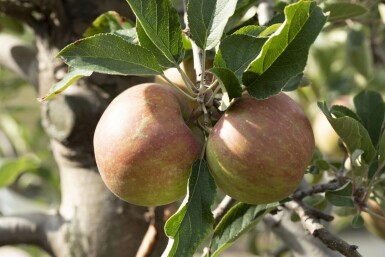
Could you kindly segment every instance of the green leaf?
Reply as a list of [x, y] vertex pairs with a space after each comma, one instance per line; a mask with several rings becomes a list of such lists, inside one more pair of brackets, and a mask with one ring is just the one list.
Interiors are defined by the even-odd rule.
[[[176, 10], [172, 5], [171, 0], [149, 0], [145, 1], [139, 0], [127, 0], [132, 10], [135, 14], [143, 31], [148, 36], [139, 38], [141, 45], [142, 43], [141, 39], [145, 38], [146, 42], [142, 42], [147, 48], [157, 56], [161, 51], [169, 63], [167, 67], [175, 66], [183, 60], [184, 52], [180, 19]], [[149, 39], [153, 44], [147, 43]]]
[[344, 3], [335, 3], [329, 4], [324, 8], [324, 12], [330, 12], [329, 16], [328, 21], [334, 21], [343, 19], [347, 19], [362, 15], [368, 11], [366, 8], [360, 5], [352, 3], [348, 3], [346, 2]]
[[364, 223], [364, 219], [363, 218], [360, 214], [356, 214], [353, 218], [352, 220], [352, 224], [351, 222], [353, 228], [359, 228], [363, 227]]
[[67, 46], [59, 52], [58, 56], [62, 57], [65, 63], [77, 69], [86, 70], [107, 74], [122, 75], [159, 75], [163, 73], [162, 69], [159, 65], [156, 59], [152, 53], [143, 47], [128, 42], [123, 38], [114, 34], [99, 34], [94, 36], [79, 40]]
[[338, 118], [341, 117], [347, 116], [352, 118], [360, 122], [362, 122], [359, 116], [350, 109], [348, 107], [341, 105], [333, 105], [332, 107], [331, 105], [330, 111], [334, 116]]
[[[351, 155], [355, 150], [360, 149], [364, 151], [363, 157], [365, 162], [368, 164], [374, 159], [375, 155], [375, 149], [372, 143], [368, 132], [365, 128], [360, 122], [353, 118], [349, 116], [342, 116], [340, 112], [335, 113], [331, 113], [328, 109], [325, 102], [319, 102], [318, 105], [323, 112], [335, 131], [342, 139], [346, 145]], [[335, 117], [334, 114], [338, 114], [338, 117]]]
[[88, 37], [101, 33], [110, 33], [118, 30], [123, 29], [133, 28], [133, 24], [124, 17], [118, 14], [117, 12], [113, 11], [109, 11], [107, 12], [102, 14], [95, 19], [92, 24], [86, 31], [83, 35], [84, 37]]
[[372, 50], [368, 38], [369, 36], [364, 33], [364, 29], [360, 26], [358, 27], [354, 27], [349, 29], [347, 38], [346, 43], [346, 49], [345, 47], [346, 53], [347, 61], [349, 65], [353, 66], [354, 69], [368, 80], [373, 77], [374, 69], [374, 64], [372, 54]]
[[208, 170], [207, 163], [203, 160], [197, 160], [192, 167], [192, 173], [189, 180], [188, 191], [187, 195], [177, 212], [166, 222], [165, 229], [166, 234], [169, 238], [167, 248], [161, 257], [188, 257], [193, 256], [197, 248], [207, 237], [212, 232], [214, 220], [211, 210], [211, 206], [214, 202], [216, 194], [216, 185]]
[[219, 50], [216, 55], [214, 59], [214, 67], [220, 67], [227, 68], [234, 72], [236, 76], [240, 79], [243, 73], [247, 68], [252, 61], [258, 56], [264, 43], [266, 42], [266, 38], [257, 38], [253, 36], [238, 34], [234, 34], [227, 37], [220, 43]]
[[279, 203], [264, 204], [258, 205], [251, 205], [243, 203], [239, 203], [230, 209], [222, 219], [215, 229], [213, 237], [210, 245], [210, 249], [211, 253], [210, 257], [214, 257], [227, 248], [237, 239], [243, 234], [260, 222], [264, 216], [279, 205]]
[[377, 145], [379, 140], [382, 125], [384, 121], [385, 111], [385, 104], [383, 100], [381, 95], [377, 92], [368, 90], [364, 90], [357, 94], [353, 99], [356, 111], [362, 122], [364, 126], [368, 131], [373, 144], [373, 145]]
[[131, 28], [127, 29], [122, 29], [114, 31], [113, 34], [114, 34], [121, 37], [127, 41], [128, 42], [132, 44], [138, 45], [139, 44], [138, 37], [136, 30], [136, 28]]
[[307, 206], [311, 207], [320, 211], [324, 211], [327, 208], [328, 204], [324, 196], [318, 194], [314, 194], [316, 195], [306, 196], [303, 200], [303, 201]]
[[297, 88], [301, 86], [301, 84], [303, 76], [303, 72], [301, 72], [296, 75], [290, 78], [286, 83], [282, 89], [282, 90], [287, 92], [289, 91], [293, 91], [297, 89]]
[[22, 173], [26, 171], [31, 170], [38, 168], [40, 164], [38, 160], [32, 156], [25, 156], [15, 159], [0, 159], [0, 188], [3, 187], [7, 186], [13, 183], [18, 176]]
[[236, 8], [237, 0], [189, 0], [187, 8], [187, 17], [192, 39], [201, 49], [208, 50], [214, 48], [219, 42], [223, 34], [223, 32], [230, 16], [232, 16]]
[[380, 163], [380, 165], [384, 163], [385, 163], [385, 133], [382, 133], [382, 135], [379, 141], [378, 154], [378, 163]]
[[169, 68], [174, 67], [174, 63], [169, 61], [165, 55], [158, 49], [148, 36], [144, 30], [140, 22], [141, 21], [137, 21], [136, 26], [137, 35], [139, 39], [141, 46], [142, 46], [147, 49], [151, 49], [152, 52], [161, 66], [166, 69]]
[[234, 73], [230, 70], [226, 68], [215, 67], [209, 70], [220, 80], [221, 86], [222, 84], [225, 88], [230, 100], [234, 98], [240, 97], [242, 94], [242, 89], [240, 84], [239, 81]]
[[355, 208], [352, 193], [353, 195], [352, 184], [350, 181], [340, 188], [336, 190], [331, 191], [327, 191], [325, 194], [326, 199], [332, 204], [335, 206], [342, 207], [351, 207], [352, 209], [354, 206]]
[[73, 70], [68, 72], [63, 78], [63, 79], [58, 82], [50, 88], [48, 94], [40, 98], [37, 99], [40, 101], [51, 100], [62, 92], [68, 87], [78, 80], [85, 76], [90, 76], [92, 75], [92, 71], [88, 70], [74, 69]]
[[282, 25], [281, 23], [277, 23], [275, 24], [274, 24], [268, 27], [262, 32], [259, 35], [259, 37], [267, 37], [269, 36], [278, 30]]
[[320, 32], [326, 21], [326, 17], [322, 12], [315, 2], [307, 1], [300, 1], [297, 3], [289, 5], [285, 8], [285, 21], [277, 31], [271, 35], [264, 45], [260, 54], [250, 65], [249, 69], [243, 76], [243, 82], [250, 94], [255, 97], [261, 99], [267, 98], [280, 92], [289, 80], [296, 76], [304, 70], [307, 60], [308, 52], [310, 47]]
[[242, 35], [246, 35], [256, 37], [260, 36], [260, 35], [266, 28], [265, 26], [249, 25], [241, 28], [234, 32], [233, 35], [238, 35], [236, 34]]

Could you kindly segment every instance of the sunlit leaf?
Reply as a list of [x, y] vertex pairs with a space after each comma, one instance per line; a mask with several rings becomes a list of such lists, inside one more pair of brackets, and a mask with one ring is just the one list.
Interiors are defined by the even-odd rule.
[[251, 63], [249, 68], [243, 77], [243, 82], [250, 94], [255, 97], [261, 99], [266, 98], [275, 94], [279, 93], [289, 80], [301, 73], [304, 69], [307, 61], [308, 52], [310, 47], [320, 32], [326, 21], [326, 17], [315, 2], [307, 1], [300, 1], [297, 3], [286, 6], [285, 11], [285, 22], [271, 35], [262, 48], [261, 54]]
[[74, 69], [66, 74], [63, 79], [58, 82], [50, 88], [49, 92], [44, 96], [40, 98], [38, 98], [39, 101], [43, 101], [52, 99], [58, 95], [75, 82], [81, 78], [85, 76], [91, 76], [92, 72], [92, 71], [88, 70]]
[[188, 3], [187, 14], [188, 22], [192, 38], [199, 47], [203, 49], [208, 50], [213, 48], [219, 43], [228, 20], [233, 14], [236, 8], [237, 0], [190, 0]]
[[138, 45], [130, 43], [120, 36], [113, 34], [97, 34], [97, 35], [79, 40], [67, 46], [59, 52], [58, 56], [62, 57], [63, 61], [70, 66], [77, 69], [91, 71], [108, 74], [123, 75], [159, 75], [163, 73], [162, 70], [153, 54], [148, 50]]
[[101, 33], [110, 33], [118, 30], [132, 28], [134, 27], [132, 22], [128, 21], [127, 19], [116, 12], [114, 11], [109, 11], [107, 12], [102, 14], [95, 19], [92, 24], [86, 31], [82, 36], [87, 37], [95, 35]]

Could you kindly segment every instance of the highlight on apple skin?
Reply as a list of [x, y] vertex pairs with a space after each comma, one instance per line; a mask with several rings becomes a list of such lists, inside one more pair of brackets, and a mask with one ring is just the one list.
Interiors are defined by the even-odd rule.
[[183, 197], [186, 193], [187, 183], [191, 170], [192, 163], [199, 158], [202, 148], [202, 144], [185, 122], [191, 113], [191, 109], [186, 98], [173, 88], [167, 85], [162, 85], [154, 83], [146, 83], [129, 88], [114, 99], [104, 112], [97, 126], [94, 136], [94, 149], [96, 162], [103, 180], [106, 185], [115, 195], [132, 204], [144, 206], [156, 206], [171, 203]]
[[264, 100], [258, 100], [248, 96], [244, 96], [236, 100], [214, 126], [208, 138], [206, 156], [210, 171], [219, 187], [228, 195], [242, 202], [250, 204], [257, 204], [268, 203], [281, 200], [290, 195], [299, 185], [314, 152], [314, 138], [311, 124], [300, 106], [283, 92], [277, 95]]

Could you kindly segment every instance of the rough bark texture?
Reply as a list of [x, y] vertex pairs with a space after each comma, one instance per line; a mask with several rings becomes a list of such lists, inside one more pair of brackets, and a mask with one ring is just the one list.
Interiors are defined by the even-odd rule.
[[[51, 140], [51, 146], [60, 171], [62, 202], [56, 214], [33, 214], [20, 217], [0, 217], [0, 239], [5, 238], [0, 245], [26, 243], [38, 245], [54, 256], [63, 257], [98, 256], [105, 257], [135, 256], [149, 227], [157, 229], [157, 233], [152, 233], [156, 238], [147, 238], [151, 243], [151, 248], [142, 248], [142, 256], [160, 256], [166, 244], [166, 239], [162, 230], [164, 223], [163, 212], [165, 208], [156, 208], [154, 213], [147, 208], [134, 206], [123, 202], [109, 192], [101, 180], [93, 156], [92, 138], [94, 129], [101, 114], [113, 97], [126, 88], [144, 81], [144, 78], [128, 77], [114, 77], [95, 75], [72, 86], [62, 95], [51, 101], [42, 104], [43, 124]], [[45, 95], [53, 84], [62, 78], [66, 71], [66, 66], [55, 56], [59, 50], [69, 43], [81, 38], [84, 31], [98, 15], [109, 10], [114, 10], [128, 17], [132, 17], [128, 5], [125, 1], [56, 0], [45, 1], [41, 0], [21, 1], [4, 1], [0, 3], [0, 11], [27, 23], [35, 33], [35, 47], [28, 46], [12, 37], [0, 35], [3, 46], [0, 50], [0, 64], [16, 72], [34, 85], [41, 96]], [[9, 231], [14, 231], [16, 235], [18, 230], [23, 230], [26, 238], [18, 238], [12, 242]], [[34, 234], [35, 238], [28, 236]], [[7, 226], [12, 224], [13, 228]]]

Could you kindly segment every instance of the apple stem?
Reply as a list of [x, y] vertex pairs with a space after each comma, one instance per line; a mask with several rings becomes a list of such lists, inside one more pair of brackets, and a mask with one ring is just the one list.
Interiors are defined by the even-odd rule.
[[362, 210], [365, 212], [366, 212], [371, 215], [375, 217], [384, 221], [385, 221], [385, 217], [374, 212], [367, 207], [366, 207]]
[[188, 98], [193, 101], [196, 101], [196, 98], [189, 94], [183, 90], [169, 79], [163, 74], [162, 77], [164, 79], [171, 85], [184, 95]]
[[205, 90], [203, 93], [204, 94], [211, 90], [213, 90], [218, 84], [219, 82], [216, 78]]
[[186, 86], [186, 87], [190, 93], [191, 95], [195, 94], [193, 88], [195, 89], [195, 88], [194, 84], [183, 70], [183, 68], [182, 70], [178, 64], [176, 67], [178, 71], [181, 75], [184, 82]]
[[[215, 88], [212, 94], [208, 100], [206, 101], [205, 105], [210, 107], [213, 106], [213, 103], [216, 97], [217, 92], [220, 90], [220, 87], [216, 87], [218, 88]], [[210, 90], [212, 90], [211, 88]]]

